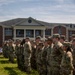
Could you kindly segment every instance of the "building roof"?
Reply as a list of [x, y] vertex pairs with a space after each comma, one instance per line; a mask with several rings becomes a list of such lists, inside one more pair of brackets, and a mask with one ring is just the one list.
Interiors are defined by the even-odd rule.
[[7, 25], [5, 26], [13, 25], [22, 21], [26, 19], [27, 18], [17, 18], [15, 19], [8, 20], [6, 21], [0, 22], [1, 25]]
[[[41, 25], [47, 26], [60, 25], [69, 25], [71, 24], [61, 23], [50, 23], [42, 21], [37, 20], [32, 18], [33, 17], [28, 17], [30, 18], [18, 18], [5, 21], [1, 22], [0, 21], [0, 25], [10, 26], [14, 25], [12, 26], [17, 25], [19, 25], [26, 20], [31, 19], [32, 19]], [[74, 25], [75, 25], [75, 24], [74, 23]]]

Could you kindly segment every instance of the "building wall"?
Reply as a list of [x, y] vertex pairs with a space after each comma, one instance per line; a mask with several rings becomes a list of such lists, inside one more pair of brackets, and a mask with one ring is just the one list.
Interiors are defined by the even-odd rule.
[[2, 46], [3, 38], [3, 29], [1, 25], [0, 27], [0, 48]]

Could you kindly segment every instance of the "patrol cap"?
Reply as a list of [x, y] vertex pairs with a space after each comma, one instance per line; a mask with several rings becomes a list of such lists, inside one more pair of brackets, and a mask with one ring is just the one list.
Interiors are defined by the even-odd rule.
[[50, 35], [47, 39], [48, 41], [52, 41], [52, 37]]
[[55, 34], [54, 33], [53, 38], [60, 38], [60, 35], [59, 34]]
[[21, 40], [17, 39], [16, 38], [16, 42], [19, 42]]
[[41, 36], [37, 36], [36, 39], [41, 39]]
[[65, 35], [61, 35], [60, 38], [64, 40], [65, 40]]
[[71, 47], [71, 43], [69, 42], [64, 42], [63, 45], [69, 47]]
[[39, 42], [39, 46], [44, 46], [44, 43], [43, 42]]
[[9, 42], [13, 42], [13, 40], [9, 39]]
[[28, 37], [26, 37], [26, 39], [31, 39]]

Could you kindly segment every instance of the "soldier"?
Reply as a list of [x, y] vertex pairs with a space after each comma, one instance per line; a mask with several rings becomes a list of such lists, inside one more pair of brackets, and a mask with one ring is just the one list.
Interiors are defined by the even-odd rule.
[[16, 44], [15, 48], [15, 52], [17, 60], [18, 67], [20, 70], [21, 66], [20, 61], [21, 63], [20, 59], [21, 61], [20, 56], [20, 40], [16, 40], [16, 41], [15, 45]]
[[37, 69], [36, 64], [36, 58], [35, 54], [36, 50], [36, 42], [34, 41], [32, 41], [31, 45], [32, 43], [32, 52], [31, 61], [31, 65], [32, 69], [36, 69], [35, 70]]
[[53, 46], [53, 41], [51, 37], [48, 37], [48, 42], [47, 42], [49, 46], [48, 45], [47, 56], [47, 75], [52, 75], [52, 74], [51, 71], [52, 73], [51, 68], [51, 55], [53, 48], [54, 44]]
[[6, 58], [8, 58], [8, 41], [5, 41], [3, 45], [3, 56]]
[[72, 51], [71, 53], [72, 49], [71, 51], [71, 46], [70, 42], [64, 42], [63, 44], [63, 48], [64, 52], [63, 57], [61, 63], [61, 69], [60, 74], [63, 75], [73, 75], [73, 69], [74, 69], [73, 65], [72, 61], [73, 63]]
[[35, 66], [37, 70], [37, 63], [36, 64], [37, 59], [36, 55], [38, 55], [36, 53], [38, 49], [39, 44], [41, 41], [41, 37], [39, 36], [37, 36], [35, 40], [36, 45], [35, 43], [36, 47], [35, 56], [35, 64], [36, 66]]
[[65, 39], [65, 35], [61, 35], [60, 38], [60, 42], [63, 43], [64, 43]]
[[[75, 69], [75, 39], [74, 37], [72, 41], [72, 45], [73, 53], [72, 51], [73, 57], [73, 64]], [[73, 75], [75, 75], [75, 71], [74, 69]]]
[[30, 64], [32, 50], [30, 40], [29, 38], [25, 38], [27, 39], [24, 41], [26, 41], [24, 45], [24, 67], [26, 72], [29, 73], [31, 72], [31, 62]]
[[60, 66], [62, 58], [63, 50], [62, 49], [63, 45], [61, 44], [59, 40], [60, 40], [60, 35], [58, 34], [54, 34], [53, 37], [53, 44], [54, 42], [53, 50], [51, 50], [51, 52], [50, 59], [51, 57], [50, 62], [50, 67], [51, 75], [60, 75]]
[[39, 74], [39, 75], [43, 75], [42, 72], [43, 72], [42, 67], [42, 59], [41, 59], [43, 47], [43, 43], [41, 42], [40, 42], [36, 51], [36, 58], [37, 70]]
[[75, 38], [75, 34], [72, 34], [71, 39], [70, 43], [71, 41], [72, 43], [73, 38]]
[[25, 63], [24, 58], [24, 48], [25, 40], [24, 38], [20, 44], [20, 62], [21, 68], [20, 68], [23, 72], [25, 68], [24, 67], [24, 61]]
[[14, 47], [12, 46], [13, 42], [11, 39], [9, 42], [8, 50], [9, 48], [9, 61], [12, 63], [14, 63]]
[[42, 64], [42, 72], [43, 70], [42, 75], [47, 75], [47, 53], [49, 45], [48, 44], [48, 40], [46, 39], [45, 38], [44, 47], [42, 51], [42, 57], [41, 55]]

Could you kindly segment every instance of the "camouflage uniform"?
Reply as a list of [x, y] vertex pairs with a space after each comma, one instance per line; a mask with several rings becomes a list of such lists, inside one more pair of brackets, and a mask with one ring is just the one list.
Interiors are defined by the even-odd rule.
[[8, 44], [4, 44], [3, 49], [3, 56], [6, 58], [8, 58], [8, 51], [9, 53], [8, 48]]
[[37, 70], [39, 74], [39, 75], [43, 75], [42, 62], [42, 56], [43, 46], [41, 49], [40, 47], [42, 43], [39, 43], [39, 44], [36, 51], [36, 58]]
[[20, 57], [20, 45], [16, 45], [15, 47], [15, 51], [17, 58], [17, 62], [19, 70], [21, 65], [20, 64], [21, 61], [19, 60], [21, 60]]
[[47, 54], [47, 75], [51, 75], [51, 69], [50, 71], [51, 67], [50, 64], [51, 66], [51, 53], [53, 49], [53, 43], [52, 45], [48, 47]]
[[30, 42], [26, 42], [24, 46], [24, 67], [26, 72], [31, 72], [31, 63], [30, 62], [31, 58], [31, 54], [32, 50]]
[[47, 75], [47, 55], [48, 47], [49, 46], [45, 47], [44, 48], [42, 51], [42, 56], [41, 61], [42, 59], [42, 68], [43, 72], [42, 73], [43, 75]]
[[62, 58], [63, 51], [62, 48], [63, 45], [59, 42], [60, 36], [59, 34], [54, 34], [53, 36], [53, 40], [54, 44], [53, 49], [51, 51], [50, 57], [50, 61], [49, 66], [50, 64], [50, 70], [49, 68], [50, 72], [50, 75], [60, 75], [60, 71], [58, 70], [60, 70], [60, 66]]
[[37, 53], [36, 58], [37, 70], [39, 74], [40, 75], [41, 75], [43, 71], [42, 68], [42, 63], [41, 58], [42, 50], [39, 49], [36, 53]]
[[73, 75], [73, 62], [72, 64], [73, 59], [72, 54], [71, 52], [67, 52], [67, 54], [65, 51], [64, 53], [61, 64], [61, 73], [60, 71], [61, 75]]
[[32, 51], [31, 62], [31, 67], [36, 70], [37, 69], [36, 64], [36, 58], [35, 54], [36, 50], [36, 47], [32, 47]]
[[24, 70], [24, 61], [25, 63], [24, 58], [24, 46], [22, 44], [20, 47], [20, 60], [21, 70], [25, 71]]
[[[73, 63], [75, 69], [75, 44], [73, 44], [72, 45], [73, 53], [72, 51], [73, 57]], [[75, 43], [75, 37], [72, 41], [72, 43], [74, 42]], [[75, 75], [75, 71], [74, 69], [73, 75]]]
[[50, 62], [50, 75], [60, 75], [60, 71], [58, 70], [60, 70], [60, 66], [62, 57], [63, 52], [62, 51], [62, 47], [61, 49], [62, 45], [60, 42], [56, 42], [58, 43], [55, 43], [52, 51], [51, 50], [51, 54], [50, 59], [51, 57]]
[[14, 47], [10, 45], [9, 44], [8, 50], [9, 48], [9, 61], [13, 63], [14, 63]]

